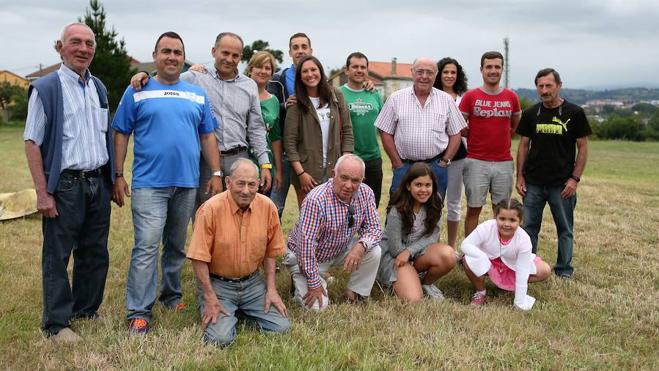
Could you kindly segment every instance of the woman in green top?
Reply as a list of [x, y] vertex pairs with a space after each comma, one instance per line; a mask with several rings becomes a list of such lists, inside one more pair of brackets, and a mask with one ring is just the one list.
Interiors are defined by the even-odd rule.
[[274, 56], [266, 51], [259, 51], [252, 56], [245, 71], [245, 75], [253, 79], [257, 84], [260, 101], [262, 116], [266, 126], [268, 147], [270, 152], [270, 163], [274, 163], [274, 168], [271, 170], [274, 181], [273, 186], [267, 194], [269, 196], [273, 189], [279, 189], [282, 181], [281, 161], [282, 155], [282, 148], [279, 111], [280, 113], [280, 104], [277, 97], [266, 91], [266, 86], [273, 76], [274, 71], [276, 67], [276, 62]]

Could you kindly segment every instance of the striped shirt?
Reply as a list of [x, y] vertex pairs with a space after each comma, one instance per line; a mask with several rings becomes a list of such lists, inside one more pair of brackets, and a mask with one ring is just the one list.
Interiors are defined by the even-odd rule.
[[[106, 145], [106, 135], [108, 128], [108, 113], [106, 108], [101, 108], [98, 93], [88, 70], [83, 81], [78, 74], [62, 64], [59, 70], [57, 71], [62, 88], [64, 112], [62, 154], [61, 169], [86, 170], [94, 170], [106, 164], [109, 158]], [[40, 146], [43, 142], [47, 119], [42, 102], [36, 89], [31, 94], [28, 104], [28, 114], [24, 134], [24, 140], [30, 140]]]
[[401, 159], [417, 161], [427, 160], [435, 157], [445, 150], [448, 145], [449, 137], [457, 134], [467, 126], [465, 120], [450, 95], [433, 87], [423, 107], [422, 107], [414, 92], [413, 87], [409, 87], [394, 92], [387, 100], [374, 125], [380, 130], [394, 136], [395, 147]]
[[207, 73], [188, 71], [180, 75], [181, 80], [200, 86], [204, 89], [211, 103], [215, 117], [223, 124], [216, 130], [216, 137], [221, 151], [231, 150], [237, 147], [249, 147], [253, 149], [257, 157], [259, 164], [269, 163], [265, 124], [262, 118], [257, 86], [253, 80], [239, 73], [232, 80], [222, 80], [217, 73], [215, 65], [206, 65]]
[[350, 204], [355, 209], [353, 226], [349, 228], [348, 205], [339, 199], [333, 191], [333, 180], [331, 179], [325, 183], [315, 188], [306, 196], [300, 211], [300, 218], [289, 235], [288, 247], [297, 257], [300, 270], [307, 279], [309, 288], [317, 288], [321, 286], [318, 270], [318, 264], [328, 261], [339, 255], [347, 249], [356, 232], [359, 236], [359, 240], [367, 250], [380, 243], [382, 234], [373, 192], [368, 186], [361, 184]]

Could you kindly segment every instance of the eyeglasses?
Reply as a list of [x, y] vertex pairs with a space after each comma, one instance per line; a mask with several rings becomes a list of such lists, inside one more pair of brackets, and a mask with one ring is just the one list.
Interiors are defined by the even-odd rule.
[[354, 225], [354, 218], [355, 210], [353, 206], [352, 205], [348, 205], [348, 215], [347, 213], [348, 228], [352, 228]]
[[414, 70], [415, 75], [422, 77], [426, 76], [431, 77], [432, 77], [435, 75], [435, 71], [431, 70], [427, 70], [421, 69], [419, 70]]

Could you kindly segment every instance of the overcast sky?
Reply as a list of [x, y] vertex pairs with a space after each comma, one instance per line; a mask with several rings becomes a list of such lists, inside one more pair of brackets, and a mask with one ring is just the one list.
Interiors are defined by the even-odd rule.
[[[378, 1], [249, 0], [245, 1], [150, 1], [106, 0], [104, 4], [108, 22], [125, 40], [128, 53], [140, 61], [150, 61], [155, 39], [164, 31], [176, 31], [184, 38], [188, 59], [198, 63], [211, 61], [210, 49], [218, 32], [231, 31], [241, 35], [247, 44], [260, 38], [287, 54], [289, 36], [296, 32], [305, 32], [311, 37], [314, 53], [327, 68], [341, 67], [350, 51], [362, 51], [372, 60], [389, 62], [393, 56], [400, 62], [411, 62], [418, 56], [454, 57], [465, 67], [471, 88], [482, 83], [478, 68], [480, 56], [486, 50], [503, 50], [503, 38], [510, 38], [510, 87], [532, 87], [535, 74], [540, 68], [555, 67], [562, 75], [565, 87], [578, 88], [636, 86], [659, 87], [659, 0], [498, 0], [456, 0], [449, 2], [436, 0]], [[0, 69], [8, 69], [22, 75], [34, 72], [40, 63], [45, 66], [58, 62], [59, 57], [52, 47], [63, 25], [84, 15], [89, 0], [0, 0], [0, 23], [2, 27]], [[291, 64], [288, 55], [283, 63]]]

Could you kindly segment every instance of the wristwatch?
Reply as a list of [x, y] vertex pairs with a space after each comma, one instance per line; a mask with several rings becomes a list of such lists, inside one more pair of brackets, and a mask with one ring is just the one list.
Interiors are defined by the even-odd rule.
[[117, 171], [116, 173], [115, 171], [115, 178], [123, 177], [124, 175], [124, 173], [122, 172]]
[[451, 163], [451, 161], [449, 158], [448, 160], [443, 158], [441, 158], [438, 162], [440, 166], [444, 167], [448, 167]]
[[577, 183], [580, 182], [580, 177], [579, 177], [575, 175], [571, 175], [570, 178], [576, 181]]
[[224, 175], [222, 170], [217, 170], [212, 173], [212, 176], [223, 177]]

